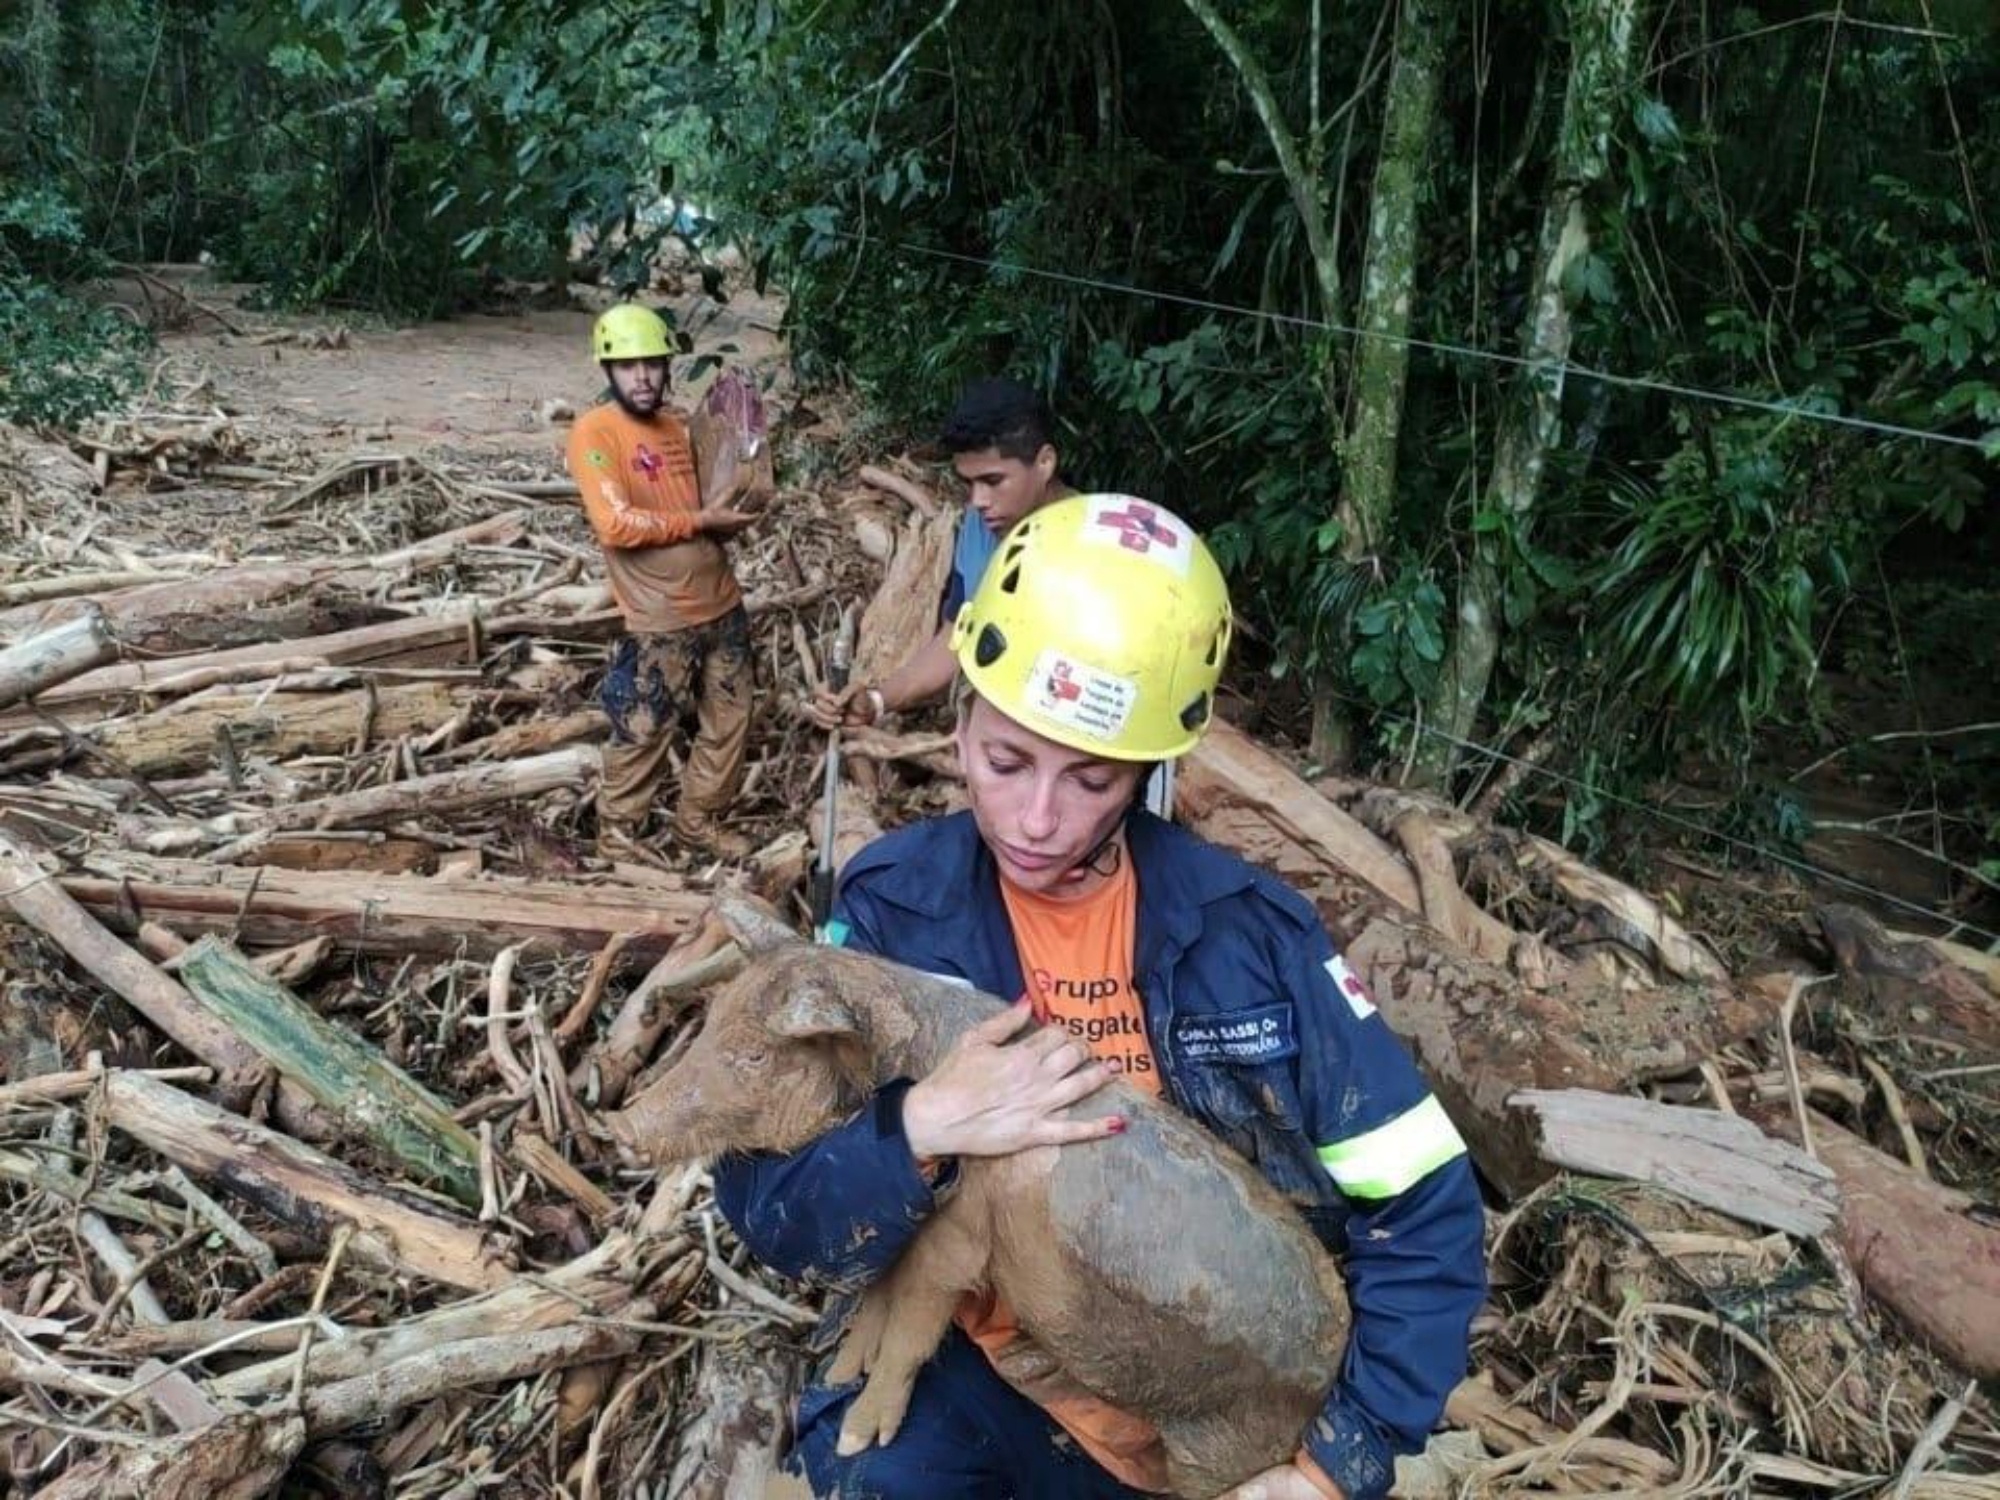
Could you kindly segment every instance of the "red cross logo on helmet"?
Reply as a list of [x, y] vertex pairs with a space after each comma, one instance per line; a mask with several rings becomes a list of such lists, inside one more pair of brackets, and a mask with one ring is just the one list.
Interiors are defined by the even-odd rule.
[[1082, 685], [1075, 681], [1071, 664], [1066, 661], [1058, 661], [1051, 669], [1048, 685], [1049, 696], [1062, 701], [1076, 701], [1081, 699], [1083, 692]]
[[1104, 511], [1097, 518], [1097, 523], [1119, 532], [1120, 546], [1144, 554], [1156, 543], [1168, 549], [1179, 547], [1181, 537], [1171, 520], [1163, 521], [1157, 508], [1142, 501], [1129, 500], [1122, 511]]

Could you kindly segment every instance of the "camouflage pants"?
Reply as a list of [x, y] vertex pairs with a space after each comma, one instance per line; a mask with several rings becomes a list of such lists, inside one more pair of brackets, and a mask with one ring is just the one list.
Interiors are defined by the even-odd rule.
[[694, 732], [681, 778], [677, 817], [698, 823], [726, 811], [742, 785], [753, 700], [754, 666], [746, 611], [739, 607], [717, 620], [680, 632], [626, 636], [618, 642], [599, 695], [611, 727], [597, 807], [600, 825], [636, 831], [645, 821], [670, 763], [672, 743], [686, 719], [694, 718]]

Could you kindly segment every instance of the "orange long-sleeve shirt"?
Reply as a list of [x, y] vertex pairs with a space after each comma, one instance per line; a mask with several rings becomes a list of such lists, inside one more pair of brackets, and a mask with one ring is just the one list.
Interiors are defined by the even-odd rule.
[[680, 418], [664, 411], [642, 422], [609, 401], [583, 414], [573, 426], [568, 447], [568, 467], [578, 486], [586, 513], [604, 552], [608, 582], [632, 633], [663, 633], [686, 629], [717, 619], [741, 603], [741, 591], [721, 542], [699, 530], [700, 491], [687, 428]]

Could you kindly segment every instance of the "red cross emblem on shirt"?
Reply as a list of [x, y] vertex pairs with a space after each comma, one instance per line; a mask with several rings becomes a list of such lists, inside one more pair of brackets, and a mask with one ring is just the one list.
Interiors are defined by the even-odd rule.
[[1178, 546], [1180, 538], [1173, 526], [1162, 522], [1157, 507], [1132, 499], [1123, 511], [1106, 511], [1097, 516], [1097, 523], [1119, 532], [1120, 546], [1144, 554], [1156, 542], [1170, 549]]
[[638, 448], [632, 462], [633, 468], [650, 479], [656, 478], [665, 469], [665, 461], [663, 456], [642, 443]]

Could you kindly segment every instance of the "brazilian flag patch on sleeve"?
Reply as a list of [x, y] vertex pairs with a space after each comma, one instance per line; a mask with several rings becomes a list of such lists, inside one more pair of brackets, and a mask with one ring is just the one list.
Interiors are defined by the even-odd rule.
[[599, 469], [609, 469], [612, 465], [609, 457], [602, 449], [589, 449], [585, 455], [585, 460], [591, 467]]

